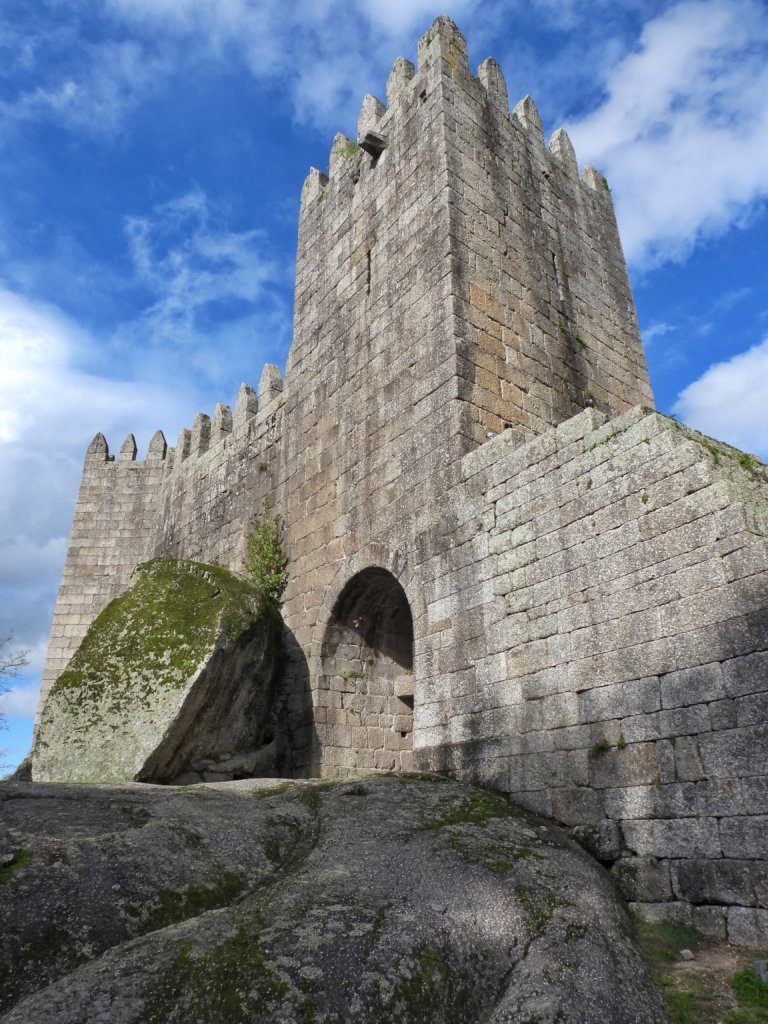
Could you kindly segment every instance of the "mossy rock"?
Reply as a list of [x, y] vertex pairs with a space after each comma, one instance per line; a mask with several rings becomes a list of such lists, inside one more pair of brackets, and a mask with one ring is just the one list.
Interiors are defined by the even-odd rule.
[[241, 748], [260, 746], [271, 705], [279, 650], [279, 619], [273, 608], [262, 606], [251, 585], [221, 567], [174, 559], [157, 559], [137, 567], [127, 591], [109, 604], [95, 620], [64, 673], [54, 683], [44, 709], [32, 759], [32, 776], [35, 781], [114, 782], [134, 780], [169, 781], [183, 772], [191, 760]]
[[379, 774], [332, 783], [296, 782], [290, 785], [224, 784], [214, 789], [0, 783], [0, 806], [28, 860], [15, 868], [0, 898], [0, 1022], [6, 1024], [77, 1024], [81, 1021], [115, 1024], [461, 1024], [669, 1024], [660, 997], [636, 943], [630, 921], [604, 870], [556, 826], [507, 803], [504, 797], [448, 780]]

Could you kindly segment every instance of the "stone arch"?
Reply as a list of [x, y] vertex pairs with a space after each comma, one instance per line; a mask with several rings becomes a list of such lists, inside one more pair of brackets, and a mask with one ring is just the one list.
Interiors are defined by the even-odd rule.
[[[380, 542], [370, 542], [365, 544], [353, 555], [346, 557], [327, 591], [315, 623], [312, 636], [313, 651], [319, 654], [327, 624], [341, 592], [354, 575], [370, 567], [378, 567], [386, 569], [396, 578], [406, 593], [413, 619], [415, 638], [421, 637], [427, 617], [426, 602], [418, 573], [411, 568], [411, 562], [405, 552], [398, 548], [390, 547]], [[313, 676], [319, 671], [319, 659], [313, 659]], [[418, 667], [417, 663], [415, 670], [418, 679]]]
[[336, 595], [326, 621], [319, 652], [318, 731], [322, 749], [322, 775], [341, 775], [363, 769], [407, 770], [412, 767], [414, 686], [413, 679], [414, 619], [406, 591], [393, 573], [382, 566], [374, 565], [359, 570], [348, 578]]

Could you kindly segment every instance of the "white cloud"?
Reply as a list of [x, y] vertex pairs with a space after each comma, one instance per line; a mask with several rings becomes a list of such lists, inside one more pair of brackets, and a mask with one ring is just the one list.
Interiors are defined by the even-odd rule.
[[109, 8], [117, 20], [144, 34], [144, 38], [183, 38], [187, 58], [192, 51], [218, 59], [239, 59], [257, 80], [282, 81], [298, 121], [330, 131], [353, 127], [363, 94], [370, 90], [383, 94], [385, 80], [399, 45], [406, 52], [414, 49], [413, 31], [425, 31], [437, 15], [446, 13], [460, 20], [484, 6], [482, 0], [444, 0], [438, 6], [431, 0], [321, 0], [298, 0], [287, 4], [280, 0], [129, 0], [110, 0]]
[[28, 58], [35, 66], [37, 84], [30, 88], [9, 91], [9, 97], [0, 101], [0, 113], [5, 131], [26, 121], [47, 120], [58, 126], [99, 135], [112, 133], [121, 127], [126, 115], [149, 90], [155, 87], [168, 69], [167, 60], [134, 40], [105, 40], [98, 43], [86, 43], [80, 38], [73, 43], [70, 32], [62, 30], [58, 37], [52, 33]]
[[642, 267], [685, 257], [698, 240], [722, 232], [768, 196], [768, 8], [754, 0], [700, 0], [678, 4], [644, 25], [637, 50], [614, 65], [605, 82], [606, 99], [593, 113], [568, 127], [581, 159], [603, 168], [613, 188], [624, 247], [630, 261]]
[[647, 348], [655, 338], [663, 336], [675, 330], [673, 326], [664, 322], [656, 322], [641, 331], [643, 341]]
[[768, 357], [768, 337], [763, 342], [727, 360], [713, 365], [700, 378], [689, 385], [680, 394], [672, 410], [691, 426], [764, 458], [768, 458]]
[[266, 234], [259, 230], [230, 231], [220, 222], [217, 212], [201, 191], [193, 191], [156, 207], [151, 216], [127, 218], [126, 233], [136, 275], [155, 297], [135, 321], [122, 327], [118, 334], [123, 340], [133, 338], [158, 346], [188, 347], [204, 336], [219, 332], [229, 323], [242, 321], [243, 327], [257, 306], [267, 322], [285, 313], [273, 291], [274, 287], [290, 282], [290, 270], [264, 254], [268, 248]]
[[39, 682], [22, 685], [16, 685], [0, 696], [0, 715], [15, 715], [26, 718], [34, 718], [39, 692]]
[[59, 310], [0, 287], [0, 593], [0, 635], [14, 634], [20, 646], [39, 650], [46, 636], [64, 554], [85, 447], [97, 430], [105, 433], [115, 449], [130, 429], [144, 445], [155, 428], [164, 427], [171, 441], [195, 404], [182, 380], [176, 380], [172, 391], [145, 380], [120, 380], [79, 369], [86, 362], [95, 362], [96, 342]]

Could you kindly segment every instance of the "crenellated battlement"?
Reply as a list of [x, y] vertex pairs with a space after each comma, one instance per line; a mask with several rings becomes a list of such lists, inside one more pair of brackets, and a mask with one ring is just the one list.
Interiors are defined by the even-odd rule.
[[250, 421], [274, 414], [283, 392], [283, 378], [279, 367], [266, 363], [261, 376], [258, 391], [248, 384], [241, 384], [236, 398], [234, 416], [230, 405], [217, 403], [212, 417], [201, 411], [196, 415], [192, 429], [182, 428], [175, 448], [168, 446], [162, 430], [157, 430], [149, 442], [146, 459], [137, 459], [138, 449], [133, 433], [129, 433], [120, 447], [118, 460], [111, 454], [107, 438], [100, 432], [95, 435], [86, 450], [86, 463], [91, 467], [101, 464], [129, 465], [135, 467], [147, 464], [167, 463], [177, 467], [192, 456], [201, 456], [224, 441], [234, 433], [239, 433], [246, 429]]
[[526, 95], [511, 107], [501, 66], [490, 56], [471, 75], [465, 39], [451, 20], [440, 16], [418, 42], [416, 64], [397, 58], [386, 83], [387, 105], [370, 93], [363, 98], [354, 139], [340, 132], [332, 140], [327, 174], [312, 167], [302, 189], [294, 341], [289, 361], [289, 372], [323, 372], [318, 360], [332, 361], [339, 346], [348, 346], [362, 308], [372, 317], [397, 298], [385, 294], [404, 269], [400, 253], [407, 251], [411, 275], [422, 275], [427, 261], [438, 260], [435, 274], [450, 279], [452, 312], [465, 324], [460, 351], [464, 421], [460, 430], [475, 445], [510, 421], [525, 434], [535, 434], [593, 404], [610, 414], [653, 401], [609, 190], [603, 175], [586, 165], [581, 172], [568, 132], [558, 127], [547, 142], [534, 100]]
[[458, 27], [448, 17], [439, 17], [419, 41], [417, 67], [403, 56], [396, 59], [386, 83], [386, 104], [370, 93], [364, 96], [359, 114], [355, 140], [338, 131], [332, 142], [327, 173], [311, 167], [302, 190], [302, 210], [319, 200], [330, 183], [350, 176], [356, 186], [366, 169], [376, 166], [387, 148], [389, 136], [398, 130], [398, 114], [418, 96], [421, 102], [427, 102], [428, 79], [439, 68], [446, 69], [454, 81], [475, 92], [480, 85], [489, 107], [498, 118], [521, 131], [517, 140], [521, 146], [530, 146], [542, 163], [541, 173], [546, 177], [559, 170], [580, 182], [585, 187], [610, 203], [610, 194], [604, 177], [589, 166], [585, 166], [580, 178], [575, 152], [564, 128], [556, 129], [546, 144], [541, 119], [532, 96], [526, 95], [510, 109], [507, 86], [502, 69], [493, 57], [486, 58], [478, 67], [476, 77], [470, 73], [466, 43]]

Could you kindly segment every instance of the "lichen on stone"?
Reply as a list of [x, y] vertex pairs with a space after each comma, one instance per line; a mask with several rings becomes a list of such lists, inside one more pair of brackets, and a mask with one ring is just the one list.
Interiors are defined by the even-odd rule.
[[[218, 567], [171, 559], [157, 559], [137, 567], [127, 591], [107, 606], [94, 622], [66, 670], [54, 683], [51, 694], [76, 689], [81, 705], [95, 703], [108, 691], [115, 703], [122, 696], [147, 701], [153, 687], [166, 686], [182, 687], [215, 640], [220, 626], [228, 636], [238, 636], [253, 619], [253, 590], [245, 581]], [[145, 685], [136, 690], [137, 677]]]
[[[232, 684], [237, 674], [242, 685], [245, 663], [255, 660], [254, 669], [267, 663], [265, 688], [271, 686], [277, 620], [274, 608], [264, 607], [252, 585], [221, 567], [174, 559], [157, 559], [138, 566], [127, 589], [97, 616], [68, 666], [54, 683], [44, 710], [32, 761], [35, 780], [108, 782], [150, 777], [165, 781], [184, 770], [177, 750], [185, 732], [196, 732], [196, 750], [203, 756], [217, 753], [220, 736], [211, 736], [209, 748], [200, 727], [201, 714], [207, 714], [221, 734], [223, 720], [230, 716], [229, 740], [246, 748], [259, 729], [250, 727], [251, 707], [247, 693]], [[158, 764], [174, 754], [174, 770]], [[258, 671], [246, 672], [247, 681], [258, 679]], [[266, 698], [258, 704], [262, 719]], [[219, 701], [220, 714], [211, 706]]]

